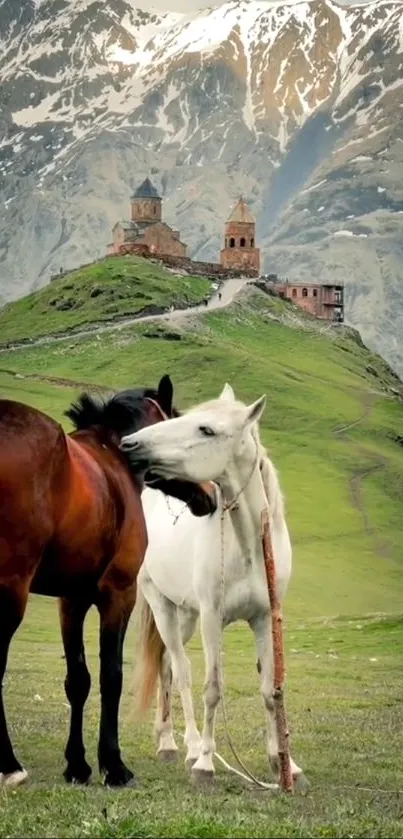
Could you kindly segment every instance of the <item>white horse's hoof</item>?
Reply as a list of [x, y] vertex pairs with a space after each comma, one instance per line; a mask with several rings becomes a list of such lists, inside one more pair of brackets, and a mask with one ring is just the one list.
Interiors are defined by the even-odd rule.
[[301, 772], [293, 776], [294, 790], [301, 794], [306, 794], [310, 787], [310, 783], [303, 772]]
[[178, 758], [178, 750], [172, 749], [162, 749], [157, 752], [157, 756], [160, 761], [167, 764], [173, 763], [177, 762]]
[[196, 769], [194, 766], [191, 771], [191, 776], [193, 781], [197, 787], [202, 788], [206, 788], [210, 787], [213, 781], [216, 773], [212, 770], [206, 770]]
[[187, 757], [185, 760], [185, 767], [188, 772], [191, 772], [198, 759], [198, 758]]
[[15, 772], [7, 774], [0, 773], [0, 785], [10, 788], [16, 788], [21, 785], [27, 780], [28, 774], [24, 768]]

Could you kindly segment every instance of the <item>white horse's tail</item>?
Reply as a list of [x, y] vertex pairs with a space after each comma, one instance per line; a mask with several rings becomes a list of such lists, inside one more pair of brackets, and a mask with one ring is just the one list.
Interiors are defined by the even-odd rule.
[[140, 712], [144, 713], [149, 709], [155, 692], [163, 655], [165, 647], [157, 628], [151, 608], [141, 592], [138, 592], [138, 605], [140, 613], [140, 648], [139, 652], [140, 658], [140, 671], [136, 680], [139, 687], [138, 704]]

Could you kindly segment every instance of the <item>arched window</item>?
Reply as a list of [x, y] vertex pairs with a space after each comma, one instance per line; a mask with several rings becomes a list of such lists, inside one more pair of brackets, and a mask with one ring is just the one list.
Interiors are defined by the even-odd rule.
[[308, 298], [308, 292], [307, 288], [303, 288], [302, 291], [302, 297], [306, 298], [307, 296]]
[[254, 248], [255, 244], [254, 238], [251, 238], [250, 243], [250, 247], [253, 248]]
[[235, 240], [232, 236], [230, 239], [230, 248], [234, 248], [235, 246]]
[[157, 213], [157, 208], [156, 204], [154, 204], [153, 208], [153, 212], [155, 216]]
[[317, 297], [318, 291], [317, 293], [317, 289], [313, 289], [313, 297]]
[[242, 237], [240, 239], [240, 247], [245, 247], [245, 239], [246, 238]]
[[298, 293], [296, 288], [293, 288], [292, 291], [292, 297], [295, 298], [296, 298]]

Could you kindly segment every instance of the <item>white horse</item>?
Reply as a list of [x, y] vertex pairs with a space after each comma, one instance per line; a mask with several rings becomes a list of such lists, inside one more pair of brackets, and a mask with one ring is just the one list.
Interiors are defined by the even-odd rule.
[[[171, 692], [172, 674], [179, 689], [185, 721], [186, 762], [197, 780], [214, 777], [215, 716], [220, 697], [220, 637], [223, 628], [240, 619], [247, 622], [255, 634], [261, 689], [267, 714], [268, 753], [273, 772], [279, 773], [278, 743], [273, 700], [273, 649], [269, 599], [262, 546], [261, 517], [263, 508], [268, 508], [276, 571], [277, 595], [282, 603], [291, 574], [292, 558], [290, 539], [284, 515], [283, 499], [276, 471], [260, 441], [257, 423], [265, 409], [265, 395], [248, 407], [236, 400], [232, 388], [227, 384], [218, 399], [196, 406], [178, 418], [154, 425], [124, 438], [122, 445], [138, 462], [142, 461], [160, 476], [200, 482], [215, 480], [218, 504], [216, 512], [207, 518], [195, 518], [182, 502], [164, 496], [161, 492], [147, 488], [142, 495], [148, 530], [149, 545], [137, 583], [144, 597], [141, 614], [143, 663], [142, 706], [149, 707], [159, 676], [159, 686], [156, 721], [157, 752], [162, 760], [176, 759], [178, 749], [174, 737], [171, 716]], [[204, 722], [201, 738], [196, 725], [191, 692], [191, 671], [184, 647], [194, 633], [198, 615], [205, 659]], [[305, 781], [302, 770], [291, 760], [294, 781], [303, 785]]]

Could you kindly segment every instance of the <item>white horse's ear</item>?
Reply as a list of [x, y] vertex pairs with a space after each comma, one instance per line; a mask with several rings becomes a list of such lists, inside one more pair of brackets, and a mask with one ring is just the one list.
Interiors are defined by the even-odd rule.
[[266, 404], [266, 396], [265, 394], [262, 396], [246, 409], [247, 411], [245, 425], [254, 423], [260, 420], [265, 408]]
[[226, 383], [221, 393], [219, 398], [222, 400], [230, 402], [235, 401], [235, 395], [232, 387], [227, 383]]

